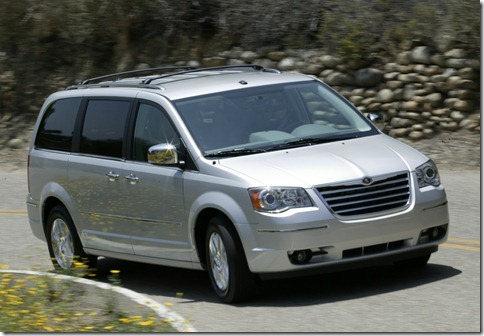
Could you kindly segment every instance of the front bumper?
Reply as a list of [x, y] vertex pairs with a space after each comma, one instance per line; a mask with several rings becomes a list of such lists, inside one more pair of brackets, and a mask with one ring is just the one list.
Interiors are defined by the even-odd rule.
[[[247, 224], [238, 226], [250, 270], [263, 276], [272, 273], [290, 273], [294, 275], [326, 269], [351, 268], [377, 262], [389, 262], [412, 258], [437, 251], [438, 245], [446, 241], [448, 234], [448, 225], [449, 221], [447, 201], [443, 187], [432, 188], [423, 191], [418, 190], [410, 207], [399, 213], [368, 219], [348, 221], [337, 220], [322, 203], [313, 208], [308, 208], [281, 215], [260, 214], [258, 224]], [[309, 251], [315, 256], [307, 262], [298, 264], [291, 260], [291, 253], [304, 250]], [[430, 233], [435, 227], [437, 234], [433, 237]]]

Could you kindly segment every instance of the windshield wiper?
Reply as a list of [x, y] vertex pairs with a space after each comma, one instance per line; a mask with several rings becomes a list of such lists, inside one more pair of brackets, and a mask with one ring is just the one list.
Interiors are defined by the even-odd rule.
[[327, 143], [337, 141], [342, 141], [358, 137], [356, 136], [337, 136], [339, 137], [311, 138], [304, 138], [275, 145], [266, 149], [269, 150], [276, 150], [281, 149], [294, 148], [299, 147], [304, 145], [307, 146], [318, 144]]
[[255, 149], [247, 149], [244, 148], [240, 149], [235, 149], [224, 151], [220, 151], [212, 153], [207, 154], [204, 156], [208, 158], [219, 157], [230, 157], [248, 155], [260, 153], [265, 152], [265, 150]]

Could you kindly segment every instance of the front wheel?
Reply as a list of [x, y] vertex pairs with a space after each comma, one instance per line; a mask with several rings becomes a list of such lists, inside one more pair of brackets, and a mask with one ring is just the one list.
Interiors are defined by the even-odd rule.
[[47, 222], [47, 239], [50, 256], [53, 264], [56, 269], [67, 270], [72, 268], [76, 262], [80, 262], [88, 266], [88, 268], [95, 268], [97, 257], [86, 255], [83, 249], [72, 220], [67, 210], [61, 206], [55, 206], [50, 213]]
[[206, 235], [206, 257], [209, 276], [214, 290], [221, 300], [227, 303], [233, 303], [242, 301], [248, 298], [251, 294], [255, 284], [256, 276], [249, 270], [243, 249], [237, 238], [235, 230], [227, 220], [222, 217], [215, 217], [210, 220]]

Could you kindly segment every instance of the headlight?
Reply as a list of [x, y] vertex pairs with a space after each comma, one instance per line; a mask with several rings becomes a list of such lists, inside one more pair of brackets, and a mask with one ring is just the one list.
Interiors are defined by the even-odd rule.
[[431, 159], [422, 165], [416, 168], [416, 173], [419, 187], [422, 188], [426, 186], [440, 186], [440, 179], [437, 167]]
[[279, 213], [287, 210], [291, 208], [308, 207], [313, 205], [308, 195], [304, 189], [300, 188], [253, 188], [248, 190], [254, 209], [258, 211], [275, 213]]

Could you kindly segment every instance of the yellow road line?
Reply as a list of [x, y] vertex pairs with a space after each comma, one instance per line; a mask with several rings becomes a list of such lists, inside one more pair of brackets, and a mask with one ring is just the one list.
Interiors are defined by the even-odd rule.
[[4, 212], [5, 213], [26, 213], [27, 211], [28, 210], [22, 209], [17, 209], [13, 210], [5, 209], [0, 209], [0, 213]]
[[0, 210], [0, 217], [20, 217], [27, 216], [27, 210]]
[[448, 241], [455, 242], [466, 243], [471, 244], [475, 244], [480, 246], [480, 241], [478, 240], [467, 239], [459, 238], [448, 238]]
[[471, 246], [463, 245], [449, 243], [445, 243], [441, 245], [444, 247], [447, 247], [452, 248], [464, 250], [473, 251], [479, 252], [480, 251], [480, 247], [475, 247]]

